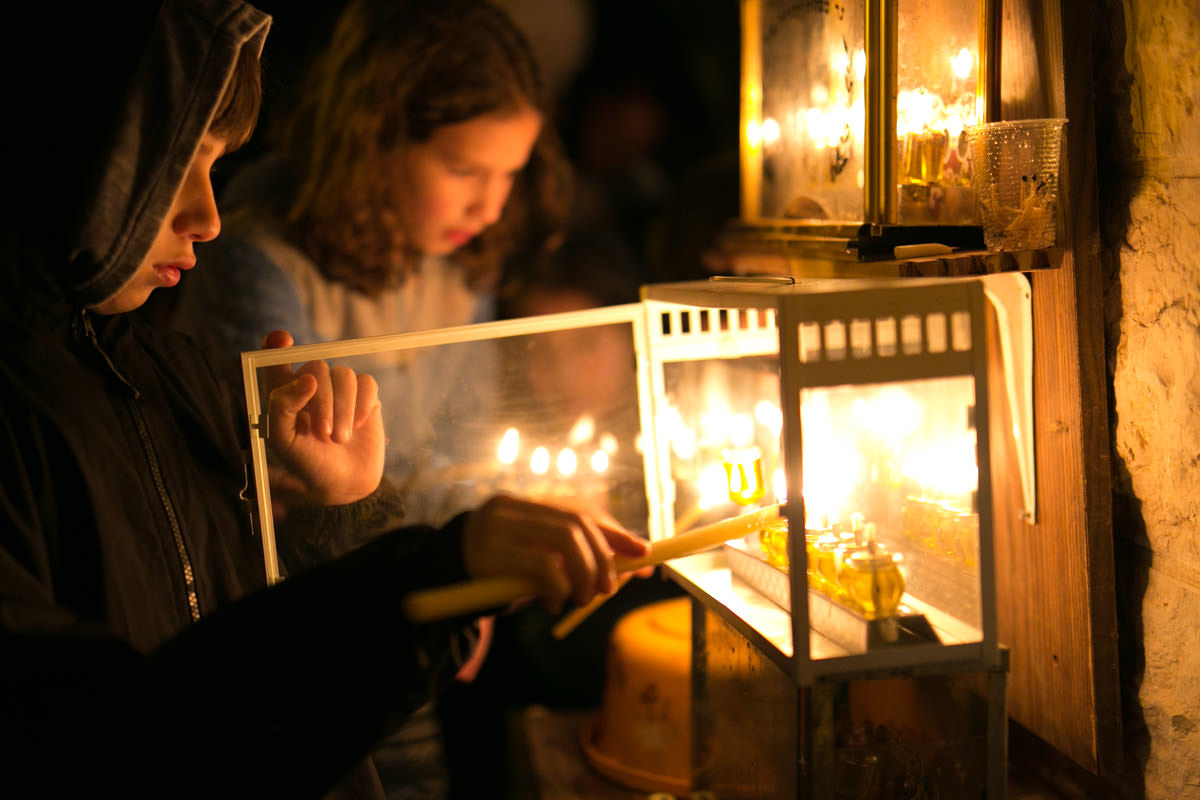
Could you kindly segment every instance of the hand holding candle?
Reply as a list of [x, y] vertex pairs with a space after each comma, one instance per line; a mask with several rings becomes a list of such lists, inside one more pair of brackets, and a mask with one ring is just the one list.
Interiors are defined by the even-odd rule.
[[538, 596], [550, 610], [557, 610], [568, 598], [577, 603], [586, 603], [594, 594], [611, 592], [618, 585], [614, 558], [637, 558], [647, 553], [647, 542], [627, 531], [604, 512], [576, 507], [564, 501], [548, 502], [497, 494], [466, 518], [463, 536], [463, 562], [468, 574], [479, 579], [521, 580], [533, 588], [519, 596]]
[[[440, 588], [413, 593], [405, 600], [405, 610], [410, 621], [418, 623], [429, 622], [458, 615], [479, 612], [539, 594], [539, 584], [531, 575], [523, 574], [516, 563], [502, 566], [487, 577], [480, 575], [479, 579]], [[779, 505], [771, 505], [750, 513], [701, 527], [677, 536], [655, 542], [647, 549], [642, 543], [643, 554], [639, 555], [621, 551], [612, 560], [612, 568], [619, 574], [662, 563], [671, 559], [694, 554], [715, 547], [728, 540], [756, 531], [779, 516]], [[576, 595], [576, 602], [587, 602], [590, 596], [581, 598]], [[616, 586], [615, 581], [611, 588], [599, 590], [606, 593]], [[616, 543], [611, 537], [608, 541], [616, 547]]]

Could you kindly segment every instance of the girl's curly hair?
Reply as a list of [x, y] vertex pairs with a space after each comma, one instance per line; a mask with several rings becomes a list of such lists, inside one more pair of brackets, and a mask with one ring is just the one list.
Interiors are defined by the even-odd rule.
[[384, 160], [408, 143], [426, 142], [438, 128], [488, 114], [533, 109], [545, 120], [528, 162], [516, 180], [500, 220], [452, 256], [473, 287], [494, 285], [504, 256], [517, 248], [535, 250], [553, 244], [566, 226], [571, 186], [570, 168], [550, 121], [539, 70], [528, 42], [503, 11], [481, 0], [354, 0], [340, 16], [329, 44], [311, 66], [301, 90], [299, 102], [282, 130], [282, 147], [299, 171], [299, 190], [287, 218], [291, 233], [326, 276], [371, 296], [398, 285], [415, 269], [419, 255], [407, 241], [396, 209], [390, 207]]

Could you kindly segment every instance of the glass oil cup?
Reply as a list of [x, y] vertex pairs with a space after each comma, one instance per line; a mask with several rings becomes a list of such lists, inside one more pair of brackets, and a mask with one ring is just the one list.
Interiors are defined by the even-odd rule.
[[897, 563], [896, 555], [882, 550], [871, 550], [867, 549], [853, 553], [846, 559], [843, 571], [847, 593], [859, 611], [868, 619], [878, 619], [895, 616], [905, 590], [905, 581]]

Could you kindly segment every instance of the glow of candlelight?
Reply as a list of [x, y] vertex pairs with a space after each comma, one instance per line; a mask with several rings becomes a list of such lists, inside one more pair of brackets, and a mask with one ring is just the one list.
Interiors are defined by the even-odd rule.
[[830, 63], [834, 73], [840, 75], [845, 73], [847, 69], [851, 64], [851, 59], [844, 49], [835, 49], [831, 58]]
[[924, 419], [923, 407], [912, 394], [898, 387], [886, 387], [881, 391], [869, 397], [856, 398], [853, 402], [852, 409], [856, 424], [861, 429], [891, 443], [898, 443], [918, 429]]
[[832, 126], [827, 120], [825, 113], [818, 108], [813, 107], [807, 110], [805, 114], [805, 128], [808, 135], [818, 149], [823, 148], [829, 136], [829, 130]]
[[937, 130], [943, 127], [939, 124], [944, 114], [944, 107], [941, 98], [930, 93], [924, 88], [913, 90], [900, 90], [897, 95], [897, 133], [901, 136], [911, 133], [918, 133], [931, 130]]
[[728, 435], [730, 443], [735, 447], [740, 448], [748, 447], [754, 440], [754, 418], [748, 414], [732, 414], [728, 422]]
[[680, 459], [690, 459], [696, 454], [696, 441], [695, 434], [684, 424], [678, 409], [670, 407], [662, 414], [661, 423], [671, 449]]
[[786, 503], [787, 499], [787, 483], [786, 474], [783, 468], [778, 468], [773, 472], [772, 481], [774, 495], [777, 503]]
[[957, 113], [951, 113], [947, 118], [945, 122], [946, 130], [952, 140], [957, 140], [962, 133], [965, 127], [964, 121], [961, 115]]
[[595, 423], [591, 415], [584, 414], [575, 423], [568, 434], [568, 441], [571, 445], [576, 446], [583, 444], [592, 440], [595, 435]]
[[618, 448], [617, 438], [610, 433], [604, 433], [599, 440], [599, 446], [606, 454], [611, 455], [617, 452]]
[[519, 453], [519, 434], [516, 428], [508, 428], [503, 435], [497, 450], [497, 459], [503, 464], [510, 465], [514, 463]]
[[754, 414], [756, 421], [770, 431], [772, 437], [776, 439], [781, 435], [783, 422], [782, 412], [778, 406], [768, 401], [762, 400], [755, 407]]
[[556, 468], [560, 475], [567, 477], [573, 475], [576, 471], [578, 466], [576, 452], [570, 448], [563, 448], [558, 454], [556, 462]]
[[550, 465], [550, 455], [548, 449], [543, 446], [539, 446], [532, 452], [530, 462], [530, 469], [534, 474], [543, 475], [548, 472]]
[[714, 405], [702, 414], [700, 418], [700, 426], [703, 440], [709, 442], [727, 442], [731, 423], [731, 412], [726, 408]]
[[864, 472], [864, 466], [858, 452], [846, 442], [837, 439], [827, 395], [822, 392], [806, 393], [802, 398], [801, 414], [804, 436], [802, 493], [807, 514], [814, 519], [825, 514], [830, 524], [839, 520], [839, 513], [849, 501], [849, 494]]
[[964, 47], [955, 55], [950, 58], [951, 67], [956, 77], [961, 80], [965, 80], [970, 74], [974, 66], [974, 56], [968, 49]]
[[909, 451], [902, 466], [902, 473], [925, 487], [927, 494], [949, 497], [965, 496], [978, 487], [978, 466], [976, 460], [976, 444], [974, 432], [967, 432], [953, 439], [938, 442], [926, 448]]
[[760, 123], [756, 120], [749, 120], [746, 126], [745, 135], [748, 146], [752, 149], [756, 149], [761, 145], [762, 139], [762, 129]]
[[712, 464], [702, 470], [698, 478], [697, 486], [699, 497], [697, 505], [702, 509], [706, 510], [728, 500], [729, 489], [728, 480], [722, 465]]
[[769, 146], [778, 141], [781, 133], [779, 123], [773, 118], [768, 118], [763, 121], [760, 132], [764, 145]]
[[594, 473], [602, 473], [608, 470], [609, 463], [609, 457], [607, 452], [602, 449], [598, 449], [591, 455], [590, 464]]
[[860, 84], [865, 80], [865, 76], [867, 63], [867, 57], [865, 51], [860, 49], [856, 51], [853, 57], [853, 68], [856, 79]]

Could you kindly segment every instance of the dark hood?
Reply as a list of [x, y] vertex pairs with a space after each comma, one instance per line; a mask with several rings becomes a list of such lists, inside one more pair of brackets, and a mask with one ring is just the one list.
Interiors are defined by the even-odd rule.
[[27, 4], [22, 24], [7, 25], [0, 44], [9, 110], [5, 133], [10, 174], [3, 191], [3, 277], [7, 298], [36, 303], [46, 291], [76, 307], [93, 305], [110, 297], [132, 276], [150, 248], [226, 86], [243, 44], [261, 49], [271, 17], [238, 0], [123, 0], [119, 3], [78, 2]]

